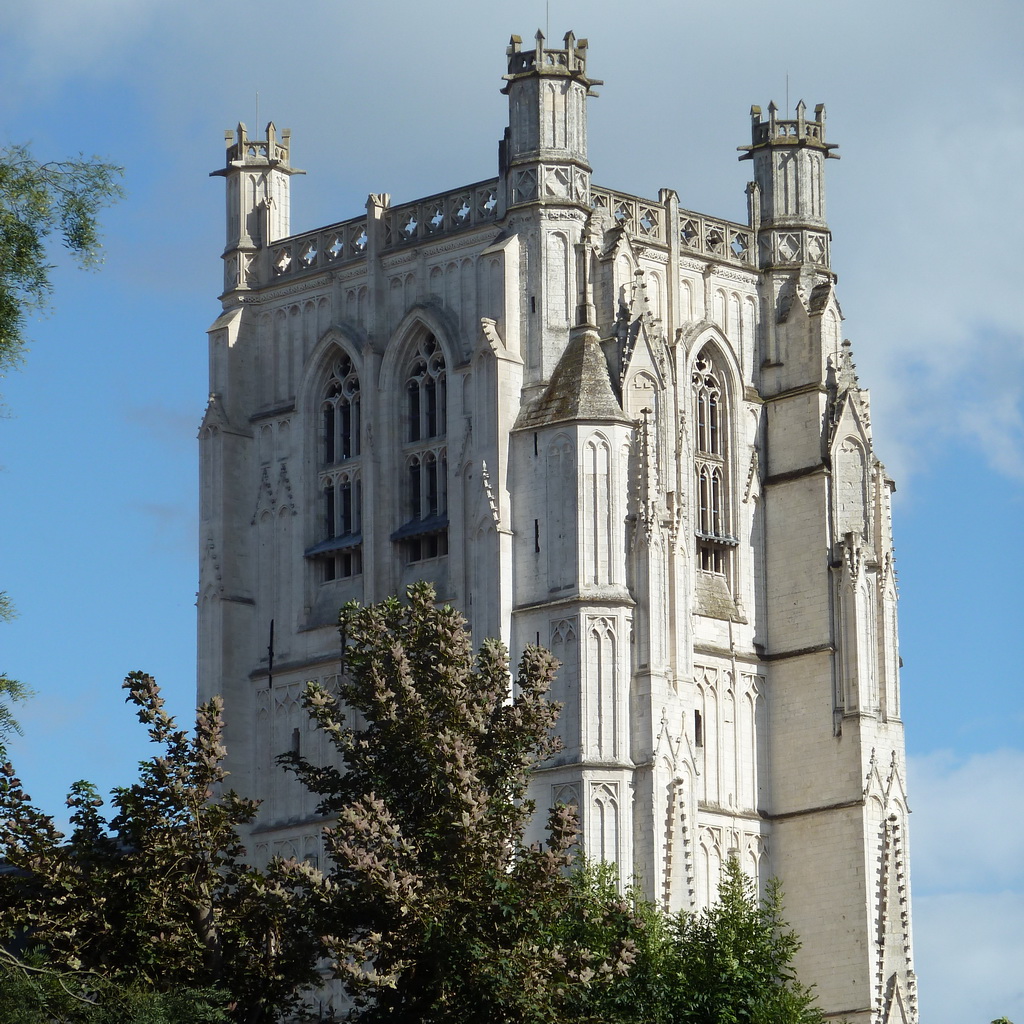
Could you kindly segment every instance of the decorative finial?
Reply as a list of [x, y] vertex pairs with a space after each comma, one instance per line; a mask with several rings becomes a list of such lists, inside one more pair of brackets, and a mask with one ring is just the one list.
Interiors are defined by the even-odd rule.
[[856, 368], [852, 358], [852, 342], [848, 339], [844, 339], [842, 343], [837, 378], [838, 391], [845, 392], [852, 389], [859, 389], [859, 382], [856, 372]]

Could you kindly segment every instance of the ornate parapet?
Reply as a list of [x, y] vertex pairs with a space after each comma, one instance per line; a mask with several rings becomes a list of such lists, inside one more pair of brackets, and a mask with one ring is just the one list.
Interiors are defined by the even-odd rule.
[[[492, 179], [384, 210], [382, 254], [399, 250], [409, 245], [494, 222], [497, 203], [497, 180]], [[366, 215], [282, 239], [270, 248], [268, 267], [269, 279], [263, 283], [272, 283], [307, 272], [321, 271], [365, 259], [369, 245], [368, 222]]]

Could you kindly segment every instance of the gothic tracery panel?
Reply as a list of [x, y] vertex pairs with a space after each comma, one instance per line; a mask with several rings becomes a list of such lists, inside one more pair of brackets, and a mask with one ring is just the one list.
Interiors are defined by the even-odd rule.
[[588, 720], [591, 731], [590, 745], [596, 757], [604, 759], [612, 759], [618, 756], [621, 739], [621, 729], [619, 699], [619, 674], [617, 640], [614, 621], [606, 617], [596, 617], [589, 620], [587, 670], [590, 677], [589, 691], [593, 706], [589, 709]]
[[584, 447], [584, 493], [583, 524], [584, 530], [583, 547], [586, 557], [585, 581], [593, 586], [611, 583], [612, 559], [611, 545], [612, 531], [611, 455], [607, 440], [602, 435], [594, 435], [588, 439]]
[[591, 789], [592, 823], [590, 831], [592, 839], [591, 850], [593, 856], [597, 859], [609, 862], [618, 862], [620, 853], [620, 803], [617, 783], [592, 783]]
[[552, 697], [563, 705], [559, 717], [557, 729], [564, 745], [562, 754], [564, 759], [573, 760], [579, 757], [582, 742], [581, 727], [581, 705], [578, 624], [576, 616], [551, 621], [549, 647], [552, 653], [561, 662], [553, 689]]

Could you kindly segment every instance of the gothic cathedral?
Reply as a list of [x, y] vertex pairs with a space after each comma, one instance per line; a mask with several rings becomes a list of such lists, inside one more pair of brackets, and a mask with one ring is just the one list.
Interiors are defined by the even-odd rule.
[[890, 511], [891, 482], [873, 448], [869, 402], [843, 339], [825, 210], [824, 167], [833, 154], [822, 104], [783, 119], [774, 105], [752, 108], [747, 224], [687, 211], [670, 188], [650, 200], [592, 184], [587, 145], [587, 102], [598, 82], [587, 71], [587, 42], [570, 34], [554, 49], [539, 34], [529, 49], [512, 36], [503, 88], [510, 106], [496, 177], [401, 205], [374, 193], [361, 216], [293, 234], [289, 216], [290, 135], [269, 124], [264, 138], [250, 138], [244, 126], [226, 134], [227, 237], [221, 314], [210, 329], [210, 397], [201, 428], [200, 698], [224, 694], [230, 767], [236, 789], [263, 799], [250, 853], [320, 857], [315, 801], [275, 766], [274, 755], [297, 746], [313, 758], [321, 741], [298, 703], [306, 679], [334, 684], [340, 667], [336, 614], [345, 601], [375, 602], [422, 578], [468, 616], [475, 641], [498, 635], [516, 657], [531, 641], [547, 645], [562, 662], [556, 688], [564, 750], [534, 776], [538, 805], [577, 804], [588, 854], [615, 862], [669, 909], [699, 908], [714, 898], [721, 865], [732, 854], [755, 879], [782, 879], [788, 919], [804, 940], [797, 967], [831, 1016], [865, 1024], [918, 1020], [911, 943], [904, 752]]

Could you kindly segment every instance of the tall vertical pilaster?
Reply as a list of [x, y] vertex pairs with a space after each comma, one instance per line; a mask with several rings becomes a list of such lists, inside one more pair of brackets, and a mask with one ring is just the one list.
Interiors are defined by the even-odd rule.
[[917, 1018], [908, 924], [893, 909], [890, 893], [908, 895], [901, 851], [906, 827], [902, 725], [882, 720], [883, 693], [894, 703], [897, 686], [884, 645], [894, 643], [894, 589], [885, 573], [892, 556], [877, 530], [877, 509], [887, 506], [889, 485], [873, 452], [867, 396], [856, 384], [847, 350], [840, 345], [842, 315], [836, 299], [825, 210], [824, 162], [836, 147], [825, 140], [825, 110], [819, 103], [811, 120], [802, 101], [793, 119], [780, 119], [774, 103], [763, 121], [759, 107], [752, 108], [752, 142], [741, 159], [752, 159], [756, 178], [749, 191], [751, 225], [757, 232], [762, 284], [763, 330], [759, 388], [765, 416], [765, 647], [770, 697], [772, 867], [782, 880], [800, 879], [787, 890], [787, 916], [804, 943], [796, 964], [801, 976], [815, 978], [819, 998], [834, 1017], [865, 1023]]

